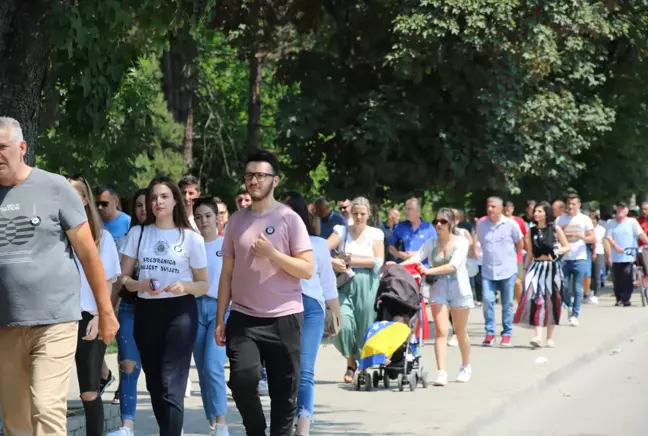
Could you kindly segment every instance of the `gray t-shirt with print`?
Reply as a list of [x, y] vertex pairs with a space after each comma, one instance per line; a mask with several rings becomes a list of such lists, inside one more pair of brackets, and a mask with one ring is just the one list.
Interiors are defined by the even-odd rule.
[[64, 177], [34, 168], [24, 181], [14, 186], [0, 186], [0, 327], [44, 325], [80, 320], [80, 279], [66, 231], [88, 220], [78, 193]]

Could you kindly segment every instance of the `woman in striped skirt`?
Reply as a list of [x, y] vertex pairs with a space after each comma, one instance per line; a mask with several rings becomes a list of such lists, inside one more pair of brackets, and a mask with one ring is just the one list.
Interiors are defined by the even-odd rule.
[[551, 205], [545, 201], [534, 207], [534, 216], [535, 224], [530, 229], [526, 236], [526, 247], [531, 247], [532, 256], [527, 256], [524, 268], [524, 290], [514, 318], [514, 323], [535, 328], [536, 335], [530, 342], [533, 347], [542, 347], [541, 337], [543, 327], [547, 327], [547, 336], [546, 345], [553, 348], [555, 344], [552, 339], [555, 326], [559, 324], [562, 302], [561, 298], [563, 283], [562, 271], [555, 263], [557, 256], [569, 250], [569, 244], [562, 229], [554, 224]]

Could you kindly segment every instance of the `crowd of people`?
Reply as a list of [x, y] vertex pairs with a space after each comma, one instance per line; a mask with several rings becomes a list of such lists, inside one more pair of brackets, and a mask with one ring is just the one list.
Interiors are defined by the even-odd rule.
[[272, 153], [259, 149], [247, 157], [242, 188], [235, 200], [237, 211], [231, 215], [221, 198], [201, 195], [200, 181], [190, 174], [177, 182], [161, 175], [134, 194], [129, 206], [123, 209], [118, 192], [108, 185], [92, 188], [82, 176], [60, 176], [27, 165], [24, 160], [27, 148], [17, 121], [0, 117], [0, 390], [0, 412], [6, 436], [66, 434], [66, 409], [70, 371], [75, 361], [88, 436], [103, 435], [103, 392], [115, 379], [103, 360], [107, 344], [117, 338], [120, 383], [113, 402], [120, 405], [122, 427], [111, 436], [127, 436], [135, 434], [138, 380], [142, 369], [161, 436], [183, 435], [185, 397], [191, 394], [189, 375], [192, 356], [196, 365], [207, 426], [213, 436], [227, 436], [227, 386], [250, 436], [266, 435], [267, 426], [259, 396], [271, 395], [271, 436], [308, 435], [315, 411], [315, 364], [322, 337], [328, 333], [345, 362], [341, 382], [353, 383], [367, 330], [375, 320], [374, 304], [382, 272], [395, 264], [414, 264], [423, 277], [421, 289], [431, 311], [435, 331], [436, 387], [448, 384], [447, 346], [459, 346], [462, 362], [455, 381], [467, 384], [472, 376], [468, 322], [472, 307], [482, 306], [485, 321], [483, 346], [495, 346], [497, 290], [502, 312], [501, 347], [511, 347], [514, 323], [534, 328], [532, 347], [555, 347], [554, 334], [565, 307], [569, 325], [578, 326], [582, 300], [596, 305], [606, 268], [611, 266], [617, 306], [631, 306], [635, 252], [626, 249], [648, 243], [648, 204], [642, 205], [642, 218], [634, 219], [624, 201], [617, 203], [615, 217], [604, 225], [596, 210], [584, 215], [578, 195], [551, 203], [530, 201], [523, 216], [515, 217], [513, 204], [491, 196], [484, 218], [452, 208], [440, 208], [431, 223], [421, 219], [421, 202], [414, 197], [405, 202], [403, 222], [398, 207], [387, 211], [384, 223], [374, 218], [367, 198], [340, 201], [336, 212], [324, 197], [310, 203], [298, 192], [275, 194], [280, 180], [279, 162]]

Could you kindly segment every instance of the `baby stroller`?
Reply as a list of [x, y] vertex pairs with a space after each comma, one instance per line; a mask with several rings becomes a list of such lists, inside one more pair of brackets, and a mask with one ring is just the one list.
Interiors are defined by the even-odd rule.
[[[396, 380], [400, 392], [407, 386], [413, 392], [420, 382], [423, 388], [427, 388], [427, 373], [424, 369], [421, 351], [423, 336], [423, 322], [416, 322], [423, 319], [422, 312], [424, 306], [417, 282], [409, 271], [401, 265], [391, 265], [385, 272], [381, 278], [374, 307], [377, 315], [376, 322], [367, 333], [361, 359], [358, 367], [359, 371], [356, 381], [356, 389], [360, 390], [364, 385], [365, 391], [378, 387], [381, 381], [385, 388], [389, 389], [392, 380]], [[393, 328], [395, 332], [399, 330], [401, 342], [391, 348], [387, 345], [375, 347], [375, 341], [371, 341], [372, 333], [380, 332], [381, 326], [385, 328]], [[386, 350], [386, 354], [395, 348], [391, 357], [372, 352], [377, 349]], [[377, 367], [371, 375], [368, 370], [373, 367]], [[392, 335], [391, 339], [397, 337]]]

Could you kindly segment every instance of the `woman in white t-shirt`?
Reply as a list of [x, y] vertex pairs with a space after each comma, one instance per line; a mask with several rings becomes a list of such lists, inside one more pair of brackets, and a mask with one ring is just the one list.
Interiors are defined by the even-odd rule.
[[595, 215], [592, 219], [596, 241], [595, 246], [595, 251], [592, 256], [592, 267], [591, 292], [588, 297], [588, 301], [594, 304], [598, 304], [598, 293], [601, 287], [601, 273], [605, 267], [605, 255], [604, 240], [607, 230], [604, 226], [600, 224], [600, 219], [599, 215]]
[[208, 293], [197, 298], [198, 308], [198, 331], [194, 347], [194, 358], [199, 377], [199, 381], [204, 411], [214, 436], [225, 436], [229, 434], [226, 422], [227, 404], [226, 380], [225, 376], [226, 348], [217, 346], [214, 337], [215, 332], [219, 282], [222, 266], [222, 254], [223, 238], [220, 233], [222, 218], [219, 212], [224, 206], [220, 200], [212, 197], [202, 197], [194, 200], [193, 209], [194, 220], [205, 242], [209, 283], [209, 289]]
[[[191, 228], [181, 193], [176, 184], [169, 177], [161, 176], [152, 180], [147, 189], [147, 217], [143, 226], [132, 228], [121, 247], [122, 258], [121, 265], [123, 274], [120, 278], [121, 284], [130, 292], [138, 292], [135, 307], [134, 336], [139, 350], [153, 409], [158, 422], [161, 436], [181, 436], [184, 414], [184, 398], [192, 354], [198, 327], [198, 311], [195, 297], [206, 294], [209, 288], [208, 281], [207, 260], [203, 238]], [[138, 266], [138, 281], [132, 278], [136, 262]]]
[[332, 260], [334, 270], [339, 274], [352, 276], [344, 285], [338, 275], [338, 287], [342, 318], [342, 324], [340, 332], [333, 340], [334, 345], [347, 360], [347, 369], [344, 376], [345, 383], [352, 383], [364, 342], [364, 335], [375, 319], [374, 307], [379, 281], [379, 273], [384, 261], [384, 233], [380, 229], [366, 225], [371, 214], [370, 203], [365, 197], [358, 197], [351, 202], [351, 214], [353, 218], [353, 224], [346, 226], [339, 225], [334, 227], [334, 233], [329, 236], [328, 245], [329, 250], [337, 250], [340, 255]]
[[[98, 337], [98, 313], [96, 301], [86, 277], [81, 263], [75, 253], [75, 260], [79, 270], [81, 282], [80, 299], [82, 315], [82, 319], [79, 325], [77, 347], [75, 357], [80, 394], [86, 417], [86, 435], [91, 436], [102, 436], [104, 428], [104, 409], [100, 393], [101, 373], [106, 346], [103, 340]], [[86, 181], [80, 177], [69, 178], [70, 183], [76, 189], [84, 205], [92, 235], [100, 255], [109, 289], [120, 275], [119, 255], [113, 238], [109, 232], [103, 229], [91, 190]]]
[[[299, 387], [297, 401], [297, 418], [295, 436], [308, 436], [314, 411], [314, 403], [315, 383], [314, 379], [315, 365], [319, 348], [325, 330], [325, 304], [334, 313], [338, 323], [341, 318], [335, 275], [332, 266], [332, 262], [326, 239], [316, 236], [312, 221], [305, 199], [300, 193], [290, 192], [285, 195], [284, 203], [300, 216], [308, 231], [313, 250], [314, 268], [312, 277], [307, 280], [300, 280], [304, 310], [304, 320], [302, 332]], [[330, 336], [335, 336], [336, 332], [328, 332]]]
[[439, 238], [427, 241], [416, 255], [404, 262], [404, 264], [418, 263], [427, 258], [431, 267], [427, 268], [420, 264], [419, 269], [422, 275], [436, 277], [430, 289], [430, 300], [436, 333], [435, 350], [438, 370], [436, 378], [433, 383], [437, 386], [445, 386], [448, 381], [448, 375], [445, 368], [449, 325], [449, 317], [451, 313], [462, 359], [462, 363], [457, 378], [457, 382], [468, 382], [471, 377], [470, 354], [470, 341], [467, 331], [468, 318], [470, 310], [474, 306], [471, 286], [466, 265], [469, 247], [469, 243], [466, 237], [458, 235], [455, 226], [455, 216], [451, 209], [441, 208], [437, 213], [433, 222]]

